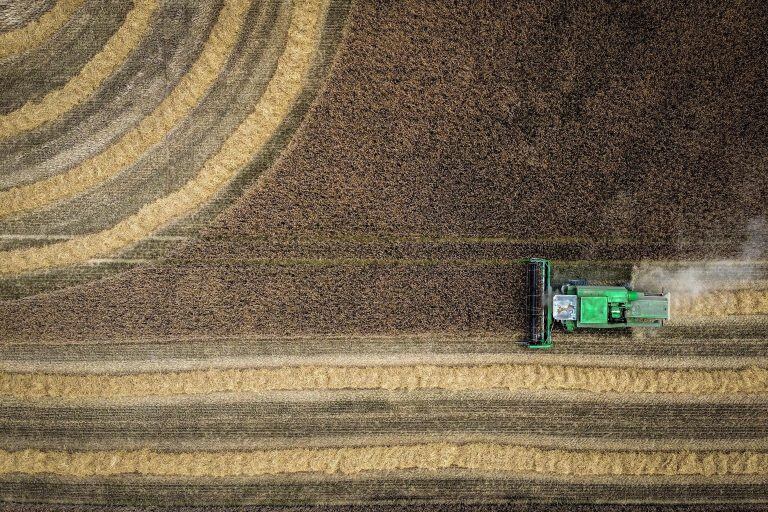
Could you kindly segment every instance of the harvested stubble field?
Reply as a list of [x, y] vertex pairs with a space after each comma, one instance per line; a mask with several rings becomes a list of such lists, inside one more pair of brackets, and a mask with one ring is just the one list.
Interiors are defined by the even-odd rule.
[[[511, 509], [508, 502], [578, 504], [588, 510], [640, 510], [642, 504], [673, 508], [766, 510], [768, 491], [768, 135], [768, 9], [758, 1], [737, 4], [501, 2], [497, 5], [444, 2], [224, 2], [60, 0], [0, 31], [0, 198], [0, 396], [0, 497], [10, 510], [207, 506], [220, 511], [231, 505], [316, 505], [323, 509], [415, 509]], [[600, 284], [628, 282], [673, 293], [672, 320], [662, 331], [556, 334], [554, 350], [536, 353], [521, 347], [525, 290], [523, 258], [536, 255], [555, 260], [555, 281], [579, 276]]]

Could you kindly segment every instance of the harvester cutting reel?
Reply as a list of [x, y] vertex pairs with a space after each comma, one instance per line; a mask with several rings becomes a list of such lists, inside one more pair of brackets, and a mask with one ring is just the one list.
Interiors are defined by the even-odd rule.
[[556, 326], [567, 332], [572, 332], [578, 329], [623, 329], [635, 327], [652, 328], [661, 327], [670, 316], [669, 293], [652, 294], [634, 290], [629, 286], [593, 286], [581, 279], [571, 280], [561, 286], [557, 292], [553, 292], [551, 283], [552, 265], [550, 261], [542, 258], [531, 258], [527, 263], [527, 317], [528, 323], [524, 343], [531, 348], [550, 348], [552, 344], [552, 330]]

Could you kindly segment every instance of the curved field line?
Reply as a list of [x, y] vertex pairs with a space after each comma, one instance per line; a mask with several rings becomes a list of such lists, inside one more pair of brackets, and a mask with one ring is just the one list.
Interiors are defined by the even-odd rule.
[[[146, 117], [116, 142], [99, 154], [60, 174], [26, 185], [16, 187], [0, 192], [0, 217], [22, 211], [39, 207], [84, 191], [120, 172], [124, 168], [134, 163], [152, 146], [162, 141], [166, 134], [196, 106], [218, 77], [222, 68], [228, 60], [241, 32], [250, 0], [228, 0], [222, 9], [201, 52], [195, 61], [170, 94]], [[3, 131], [3, 121], [0, 117], [0, 136]], [[141, 0], [146, 5], [157, 0]], [[51, 94], [64, 94], [62, 89]]]
[[512, 364], [456, 365], [452, 366], [428, 364], [392, 366], [324, 366], [312, 365], [271, 368], [193, 370], [185, 372], [165, 372], [118, 375], [80, 375], [0, 372], [0, 394], [20, 398], [49, 397], [107, 397], [205, 394], [219, 392], [256, 392], [276, 390], [326, 390], [359, 389], [413, 390], [421, 389], [470, 390], [505, 389], [586, 391], [598, 393], [677, 393], [698, 395], [721, 394], [768, 394], [768, 369], [759, 367], [736, 369], [663, 369], [607, 367], [584, 367], [571, 365]]
[[[34, 128], [56, 119], [90, 97], [107, 78], [118, 68], [138, 45], [148, 30], [151, 17], [157, 8], [157, 0], [134, 0], [134, 5], [121, 26], [110, 38], [100, 52], [95, 55], [80, 71], [61, 88], [48, 92], [42, 99], [28, 102], [18, 109], [7, 114], [0, 115], [0, 140]], [[0, 193], [0, 215], [13, 212], [14, 196], [13, 190]]]
[[324, 3], [320, 0], [310, 0], [297, 3], [291, 20], [285, 49], [279, 59], [273, 76], [251, 113], [222, 145], [219, 151], [205, 162], [199, 172], [180, 189], [144, 207], [138, 212], [105, 231], [79, 236], [74, 239], [41, 247], [16, 250], [0, 253], [0, 273], [13, 273], [77, 263], [124, 248], [142, 239], [169, 222], [211, 200], [251, 159], [270, 139], [290, 112], [301, 92], [320, 39], [320, 26]]
[[0, 58], [27, 51], [39, 46], [70, 19], [76, 10], [83, 4], [85, 0], [58, 0], [54, 6], [40, 17], [17, 29], [0, 34]]
[[0, 474], [16, 473], [33, 474], [49, 473], [76, 477], [107, 476], [131, 473], [143, 475], [186, 477], [226, 477], [305, 473], [338, 474], [355, 474], [372, 471], [418, 470], [435, 471], [455, 468], [508, 473], [589, 476], [613, 475], [634, 476], [678, 476], [682, 475], [715, 476], [734, 475], [768, 476], [768, 453], [751, 451], [659, 451], [542, 449], [536, 447], [490, 443], [425, 443], [412, 445], [372, 446], [333, 448], [296, 448], [271, 450], [173, 453], [144, 450], [85, 451], [74, 452], [30, 450], [16, 451], [0, 451]]

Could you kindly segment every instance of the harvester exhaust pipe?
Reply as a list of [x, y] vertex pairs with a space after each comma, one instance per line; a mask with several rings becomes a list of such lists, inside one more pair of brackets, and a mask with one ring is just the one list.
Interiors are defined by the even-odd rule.
[[526, 308], [527, 322], [525, 343], [532, 348], [549, 348], [552, 344], [551, 340], [552, 320], [550, 301], [551, 297], [551, 264], [547, 259], [533, 258], [527, 262], [527, 297]]

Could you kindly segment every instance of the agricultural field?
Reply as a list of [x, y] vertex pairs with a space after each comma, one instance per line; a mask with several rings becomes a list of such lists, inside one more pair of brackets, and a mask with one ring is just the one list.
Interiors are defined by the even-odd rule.
[[[174, 161], [197, 166], [245, 115], [232, 106], [257, 97], [255, 86], [229, 91], [223, 78], [201, 112], [189, 110], [184, 132], [141, 168], [140, 178], [119, 174], [102, 188], [27, 215], [0, 217], [0, 497], [6, 502], [135, 505], [379, 505], [384, 508], [437, 502], [455, 507], [516, 502], [765, 506], [768, 489], [768, 100], [768, 11], [758, 3], [686, 5], [670, 2], [560, 4], [556, 2], [463, 3], [459, 2], [336, 2], [316, 37], [323, 42], [292, 109], [258, 157], [203, 207], [101, 257], [28, 268], [23, 257], [70, 228], [79, 235], [111, 225], [187, 175], [162, 175]], [[659, 330], [555, 332], [553, 349], [535, 352], [522, 345], [526, 316], [525, 259], [534, 256], [552, 259], [557, 283], [572, 278], [671, 293], [671, 320]], [[215, 8], [203, 2], [193, 17], [202, 27], [215, 23]], [[21, 138], [0, 156], [25, 169]], [[253, 71], [240, 61], [228, 77], [242, 84]], [[202, 29], [178, 36], [189, 46], [208, 32]], [[125, 200], [113, 206], [108, 190], [125, 192]], [[270, 16], [276, 25], [286, 14], [276, 6]], [[267, 47], [284, 36], [264, 32]], [[181, 75], [186, 65], [174, 63], [169, 72]], [[11, 184], [16, 175], [4, 172], [1, 184]]]

